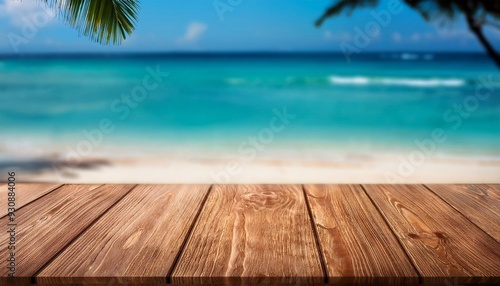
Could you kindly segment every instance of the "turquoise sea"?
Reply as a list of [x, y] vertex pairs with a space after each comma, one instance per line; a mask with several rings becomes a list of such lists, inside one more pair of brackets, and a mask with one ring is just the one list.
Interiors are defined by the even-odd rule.
[[0, 151], [4, 157], [22, 156], [39, 147], [57, 150], [63, 146], [74, 146], [98, 129], [103, 119], [108, 132], [96, 142], [95, 150], [125, 147], [132, 151], [158, 150], [180, 146], [215, 152], [237, 149], [240, 143], [268, 127], [277, 110], [294, 115], [285, 128], [273, 134], [268, 146], [278, 149], [282, 147], [309, 149], [345, 148], [371, 150], [402, 150], [415, 148], [415, 141], [429, 139], [436, 128], [444, 132], [446, 139], [439, 143], [439, 152], [453, 154], [467, 154], [487, 157], [500, 155], [500, 72], [486, 56], [477, 54], [399, 53], [359, 54], [349, 64], [341, 54], [159, 54], [137, 55], [68, 55], [0, 57]]

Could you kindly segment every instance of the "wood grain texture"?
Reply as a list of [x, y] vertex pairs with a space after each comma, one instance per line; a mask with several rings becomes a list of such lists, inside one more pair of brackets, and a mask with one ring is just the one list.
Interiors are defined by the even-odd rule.
[[172, 283], [192, 284], [257, 283], [324, 283], [324, 277], [319, 255], [303, 192], [300, 186], [290, 185], [221, 185], [213, 187], [205, 205], [177, 264], [172, 275]]
[[365, 185], [366, 190], [397, 236], [423, 278], [424, 283], [434, 283], [443, 284], [455, 282], [460, 284], [467, 283], [500, 283], [500, 244], [493, 239], [433, 193], [421, 185]]
[[369, 284], [382, 285], [418, 285], [418, 274], [396, 238], [362, 188], [358, 185], [306, 185], [305, 189], [313, 216], [326, 266], [328, 277], [328, 283], [341, 284], [352, 284], [365, 285]]
[[[99, 187], [99, 185], [66, 185], [19, 210], [16, 214], [17, 224], [17, 241], [16, 248], [17, 264], [16, 279], [24, 277], [31, 277], [52, 258], [109, 208], [126, 194], [134, 186], [124, 185], [111, 185]], [[0, 245], [6, 245], [9, 240], [8, 232], [1, 232], [0, 237]], [[0, 270], [0, 278], [7, 280], [7, 269], [3, 266]], [[1, 247], [0, 252], [0, 257], [8, 257], [7, 248]], [[8, 216], [0, 220], [0, 225], [7, 225]]]
[[[20, 209], [27, 204], [47, 194], [57, 188], [61, 186], [61, 184], [34, 184], [16, 183], [15, 187], [16, 199], [16, 209]], [[4, 185], [0, 185], [0, 219], [8, 214], [7, 207], [8, 188], [7, 184], [2, 184]]]
[[428, 185], [428, 187], [442, 199], [448, 203], [491, 236], [500, 242], [500, 191], [488, 185]]
[[179, 251], [209, 189], [209, 185], [141, 185], [135, 189], [101, 218], [43, 270], [36, 278], [37, 282], [43, 284], [76, 283], [100, 283], [165, 284], [169, 272]]
[[496, 189], [494, 190], [500, 191], [500, 184], [489, 184], [488, 186], [491, 188]]

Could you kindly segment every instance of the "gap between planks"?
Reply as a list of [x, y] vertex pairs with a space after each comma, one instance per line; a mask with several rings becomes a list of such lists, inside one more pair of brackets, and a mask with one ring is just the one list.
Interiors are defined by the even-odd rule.
[[171, 281], [171, 276], [174, 270], [178, 263], [184, 249], [189, 239], [196, 224], [198, 223], [199, 217], [201, 213], [212, 190], [213, 186], [213, 185], [214, 184], [210, 185], [208, 190], [204, 197], [202, 202], [194, 219], [188, 231], [178, 252], [177, 253], [173, 263], [171, 267], [168, 272], [166, 279], [167, 284], [172, 284]]
[[[85, 232], [80, 235], [71, 246], [62, 253], [37, 276], [37, 282], [44, 283], [141, 283], [164, 284], [168, 282], [166, 278], [177, 253], [178, 253], [192, 223], [209, 188], [209, 185], [140, 185], [126, 196]], [[101, 233], [103, 236], [95, 236]]]
[[500, 282], [500, 245], [494, 239], [464, 217], [462, 213], [453, 208], [439, 197], [422, 185], [365, 185], [367, 193], [372, 199], [379, 210], [384, 216], [422, 276], [424, 283], [449, 283], [449, 279], [455, 279], [459, 283], [495, 283]]
[[[424, 184], [425, 187], [434, 194], [439, 197], [446, 203], [464, 216], [469, 221], [488, 235], [500, 243], [500, 226], [498, 222], [500, 215], [500, 185], [495, 186], [491, 185], [430, 185]], [[483, 196], [474, 196], [473, 191], [480, 191]], [[496, 223], [491, 224], [491, 218], [496, 219]]]
[[337, 185], [323, 185], [305, 185], [307, 197], [309, 201], [313, 215], [314, 225], [318, 233], [318, 236], [327, 270], [328, 282], [336, 284], [377, 284], [390, 285], [395, 284], [414, 285], [418, 284], [419, 276], [417, 272], [393, 233], [366, 194], [360, 185], [347, 184]]
[[[15, 184], [16, 200], [16, 212], [36, 201], [42, 198], [64, 186], [64, 184], [42, 184], [20, 183]], [[6, 199], [0, 202], [0, 219], [8, 215]], [[0, 187], [0, 197], [7, 197], [8, 191], [8, 184], [2, 184]]]
[[301, 185], [301, 187], [304, 198], [307, 208], [312, 229], [314, 234], [316, 246], [319, 254], [320, 260], [321, 265], [324, 277], [324, 283], [328, 285], [329, 280], [328, 276], [327, 267], [323, 253], [324, 253], [321, 245], [318, 232], [316, 226], [315, 220], [313, 216], [313, 215], [307, 194], [305, 189], [305, 185]]
[[[35, 273], [32, 277], [32, 283], [36, 285], [36, 277], [40, 273], [50, 264], [62, 253], [72, 244], [83, 234], [90, 228], [98, 221], [115, 206], [134, 190], [138, 185], [132, 185], [132, 187], [120, 198], [111, 205], [103, 212], [98, 216], [86, 227], [70, 241], [51, 258], [37, 271]], [[101, 186], [99, 188], [103, 186], [101, 184]]]
[[[17, 212], [18, 225], [16, 249], [16, 260], [19, 266], [16, 272], [16, 282], [29, 281], [34, 274], [63, 247], [76, 236], [80, 235], [82, 230], [113, 203], [124, 195], [130, 188], [123, 185], [104, 186], [100, 185], [66, 185], [56, 191], [49, 194]], [[8, 233], [0, 234], [0, 241], [8, 241]], [[2, 258], [6, 254], [7, 248], [0, 250]], [[112, 192], [102, 192], [101, 189], [116, 190]], [[5, 274], [6, 269], [1, 269], [0, 273]], [[3, 276], [2, 281], [11, 281]], [[0, 221], [5, 224], [6, 216]], [[61, 228], [65, 231], [53, 232]]]
[[301, 185], [215, 185], [212, 190], [188, 241], [171, 276], [171, 283], [211, 283], [278, 283], [305, 282], [324, 283], [324, 275], [315, 238]]
[[399, 238], [390, 225], [386, 218], [383, 214], [370, 196], [369, 196], [367, 191], [364, 185], [361, 184], [360, 186], [363, 190], [366, 195], [371, 202], [374, 207], [382, 218], [385, 223], [386, 227], [390, 230], [393, 235], [394, 238], [396, 239], [398, 243], [400, 248], [402, 249], [406, 256], [408, 260], [411, 264], [413, 268], [418, 275], [418, 282], [419, 284], [423, 284], [423, 278], [421, 274], [412, 260]]

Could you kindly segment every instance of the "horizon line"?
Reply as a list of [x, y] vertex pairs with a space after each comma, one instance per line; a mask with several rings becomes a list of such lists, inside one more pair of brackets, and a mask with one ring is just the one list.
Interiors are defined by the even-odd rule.
[[[344, 53], [339, 51], [269, 51], [263, 50], [261, 51], [152, 51], [111, 52], [40, 52], [14, 53], [0, 53], [0, 57], [18, 57], [57, 56], [146, 56], [169, 55], [281, 55], [315, 55], [344, 55]], [[428, 54], [439, 55], [455, 55], [459, 54], [464, 55], [488, 55], [484, 52], [476, 51], [400, 51], [394, 50], [392, 51], [369, 51], [360, 53], [355, 56], [389, 54], [418, 54], [424, 55]]]

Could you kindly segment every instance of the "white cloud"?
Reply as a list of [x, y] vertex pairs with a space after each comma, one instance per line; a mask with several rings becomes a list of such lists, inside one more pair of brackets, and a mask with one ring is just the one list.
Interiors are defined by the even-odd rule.
[[208, 28], [209, 27], [205, 24], [200, 22], [191, 22], [188, 26], [184, 35], [180, 38], [179, 39], [180, 42], [195, 42]]
[[469, 30], [465, 29], [461, 28], [463, 29], [437, 29], [437, 34], [438, 40], [443, 41], [452, 41], [456, 43], [457, 45], [466, 46], [472, 41], [476, 42], [476, 40], [474, 36]]
[[426, 40], [430, 40], [434, 38], [434, 35], [430, 32], [428, 32], [423, 35], [423, 36]]
[[434, 32], [416, 33], [408, 35], [401, 34], [400, 32], [394, 32], [392, 35], [392, 41], [396, 43], [405, 43], [428, 42], [432, 42], [455, 41], [458, 43], [466, 44], [473, 39], [473, 35], [469, 31], [465, 29], [446, 29], [436, 28]]
[[456, 39], [469, 40], [475, 37], [473, 35], [469, 30], [463, 29], [438, 29], [437, 32], [439, 37], [444, 40]]
[[421, 36], [420, 33], [415, 33], [411, 36], [411, 40], [414, 41], [419, 41], [421, 40]]
[[324, 38], [328, 40], [335, 41], [350, 41], [352, 38], [351, 34], [347, 32], [342, 32], [334, 33], [328, 30], [324, 32]]
[[54, 19], [56, 14], [53, 10], [47, 7], [42, 1], [32, 0], [15, 1], [11, 0], [4, 0], [0, 5], [0, 17], [9, 19], [9, 23], [16, 28], [20, 28], [25, 26], [27, 22], [38, 26], [46, 25]]
[[402, 41], [402, 37], [400, 33], [399, 32], [395, 32], [394, 34], [393, 32], [392, 39], [395, 42], [400, 42]]
[[484, 26], [485, 28], [485, 33], [490, 34], [495, 37], [496, 37], [500, 38], [500, 29], [495, 28], [497, 27], [489, 26]]

